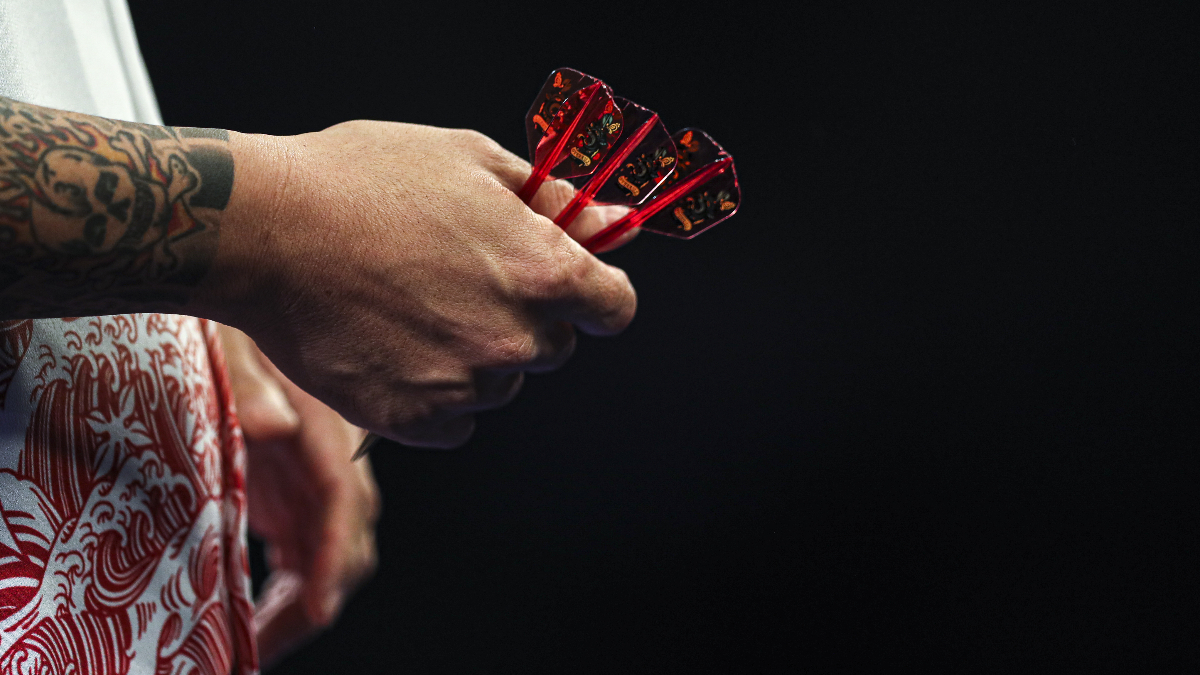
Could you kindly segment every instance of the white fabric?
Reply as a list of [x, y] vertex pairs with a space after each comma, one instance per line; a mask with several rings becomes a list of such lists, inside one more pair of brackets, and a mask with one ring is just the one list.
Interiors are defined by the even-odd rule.
[[0, 94], [21, 101], [54, 108], [138, 122], [161, 124], [161, 118], [135, 36], [126, 0], [0, 0]]

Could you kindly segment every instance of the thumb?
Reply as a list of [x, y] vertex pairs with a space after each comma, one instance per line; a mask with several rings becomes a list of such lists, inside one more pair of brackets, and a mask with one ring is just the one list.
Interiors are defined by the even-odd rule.
[[265, 369], [258, 349], [251, 338], [237, 330], [226, 326], [220, 326], [220, 332], [239, 420], [248, 440], [257, 441], [281, 440], [295, 435], [299, 431], [300, 419], [276, 377]]

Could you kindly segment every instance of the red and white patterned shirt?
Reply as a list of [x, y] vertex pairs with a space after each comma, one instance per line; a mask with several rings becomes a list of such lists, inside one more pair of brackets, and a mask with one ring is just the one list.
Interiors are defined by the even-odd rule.
[[136, 673], [218, 675], [257, 672], [246, 542], [245, 454], [214, 324], [203, 320], [171, 315], [136, 315], [0, 322], [0, 673], [102, 675]]

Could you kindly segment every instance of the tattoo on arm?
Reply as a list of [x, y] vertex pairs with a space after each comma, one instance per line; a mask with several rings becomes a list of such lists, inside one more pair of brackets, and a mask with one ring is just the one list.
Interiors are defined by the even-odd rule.
[[207, 270], [216, 253], [221, 215], [232, 191], [234, 163], [228, 148], [228, 133], [223, 130], [152, 126], [47, 109], [0, 97], [0, 319], [102, 314], [144, 310], [177, 312]]

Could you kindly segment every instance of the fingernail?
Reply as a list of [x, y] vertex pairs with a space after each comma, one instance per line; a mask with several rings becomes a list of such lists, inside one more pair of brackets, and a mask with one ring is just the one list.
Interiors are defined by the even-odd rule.
[[629, 213], [631, 209], [629, 207], [617, 205], [595, 206], [601, 219], [606, 224], [612, 224], [619, 220]]

